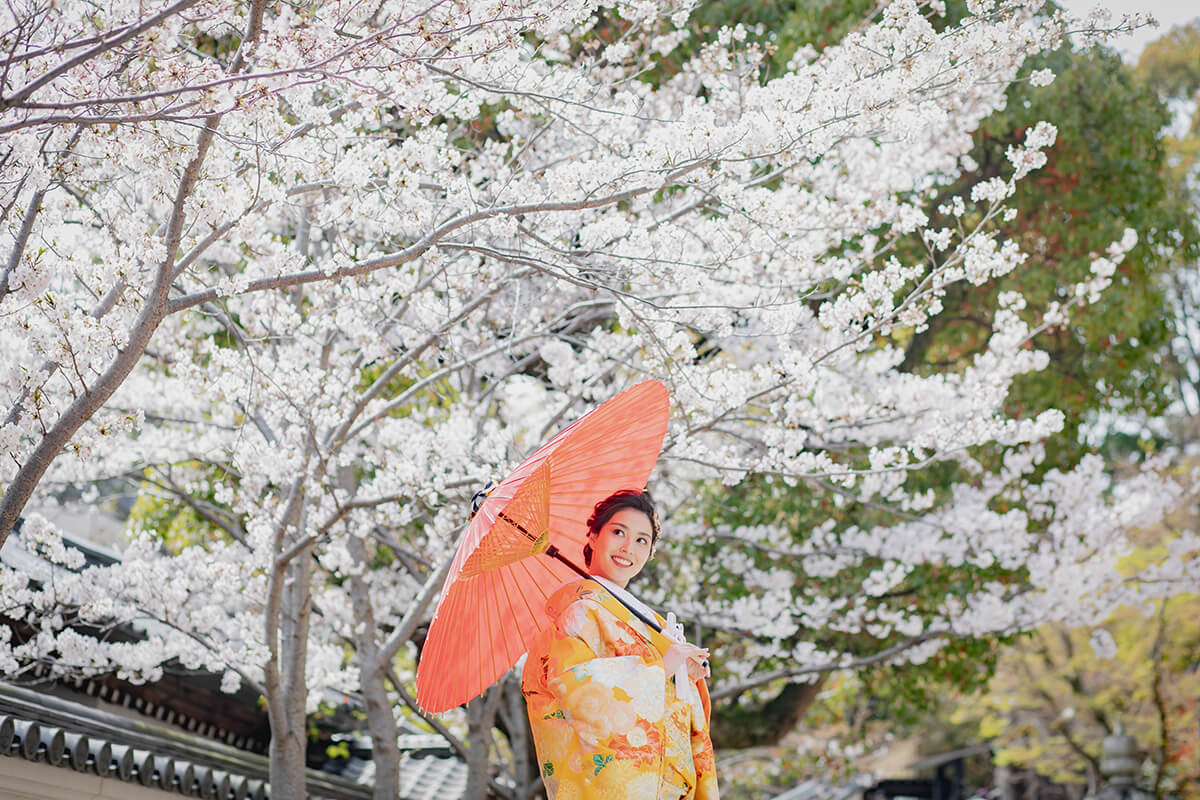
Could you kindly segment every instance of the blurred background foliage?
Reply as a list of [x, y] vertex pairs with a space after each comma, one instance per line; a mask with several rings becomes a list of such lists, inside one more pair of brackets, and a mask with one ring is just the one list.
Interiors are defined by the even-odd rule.
[[[1043, 331], [1032, 344], [1051, 356], [1047, 370], [1018, 379], [1007, 400], [1007, 413], [1027, 418], [1053, 407], [1065, 412], [1066, 428], [1048, 442], [1040, 471], [1071, 468], [1085, 453], [1100, 452], [1116, 470], [1164, 448], [1185, 448], [1195, 440], [1191, 415], [1200, 412], [1200, 295], [1198, 280], [1197, 155], [1200, 151], [1200, 22], [1168, 34], [1148, 48], [1135, 68], [1109, 48], [1065, 46], [1032, 60], [1022, 73], [1052, 69], [1055, 82], [1039, 89], [1023, 79], [1009, 88], [1006, 107], [977, 130], [969, 160], [979, 166], [922, 199], [936, 227], [941, 205], [957, 195], [967, 200], [978, 181], [1012, 175], [1004, 152], [1040, 120], [1051, 121], [1060, 133], [1045, 166], [1018, 183], [1015, 219], [992, 223], [1000, 240], [1015, 240], [1030, 257], [1021, 269], [980, 286], [957, 284], [944, 299], [946, 310], [923, 331], [897, 331], [890, 344], [904, 348], [904, 369], [920, 373], [960, 370], [985, 347], [998, 294], [1016, 289], [1026, 297], [1031, 321], [1069, 285], [1087, 278], [1091, 262], [1131, 227], [1140, 238], [1099, 303], [1074, 312], [1067, 324]], [[1133, 715], [1134, 696], [1143, 697], [1153, 646], [1144, 638], [1155, 629], [1137, 610], [1114, 616], [1110, 633], [1125, 656], [1101, 660], [1087, 643], [1093, 631], [1043, 631], [1025, 638], [990, 637], [957, 641], [920, 666], [880, 666], [806, 683], [781, 681], [718, 702], [714, 708], [714, 739], [718, 747], [739, 749], [739, 771], [748, 774], [756, 762], [764, 785], [789, 785], [780, 774], [839, 773], [848, 756], [797, 744], [807, 731], [846, 732], [866, 744], [920, 732], [928, 752], [996, 737], [1002, 760], [1031, 765], [1046, 755], [1053, 778], [1077, 782], [1087, 780], [1086, 758], [1070, 759], [1069, 726], [1049, 726], [1035, 745], [1019, 723], [1017, 710], [1037, 705], [1037, 692], [1025, 681], [1029, 702], [1014, 700], [1014, 671], [1039, 661], [1047, 674], [1078, 666], [1048, 644], [1069, 640], [1078, 657], [1140, 684], [1105, 696]], [[864, 504], [834, 487], [753, 477], [735, 487], [709, 486], [688, 506], [692, 517], [718, 532], [723, 526], [778, 525], [790, 533], [785, 550], [802, 545], [831, 518], [835, 543], [841, 531], [897, 523], [903, 515], [878, 504]], [[693, 18], [696, 43], [713, 37], [721, 26], [741, 24], [764, 49], [763, 77], [778, 73], [792, 58], [821, 51], [881, 12], [879, 4], [862, 0], [795, 2], [732, 0], [701, 5]], [[763, 570], [787, 564], [776, 551], [715, 536], [676, 545], [657, 578], [668, 585], [671, 559], [683, 559], [702, 570], [706, 594], [734, 598], [753, 592], [727, 564], [732, 547]], [[993, 580], [1019, 582], [1023, 575], [998, 569], [926, 567], [914, 570], [897, 589], [875, 602], [893, 608], [927, 608]], [[868, 658], [893, 646], [903, 637], [802, 629], [779, 647], [781, 651], [806, 642]], [[858, 567], [824, 579], [794, 566], [796, 597], [846, 597], [877, 564], [868, 558]], [[953, 464], [938, 464], [913, 474], [906, 487], [944, 501], [952, 483], [977, 480]], [[1199, 761], [1193, 743], [1164, 744], [1159, 791], [1188, 796], [1179, 758]], [[748, 639], [738, 632], [706, 632], [706, 644], [717, 652], [743, 653]], [[907, 263], [931, 257], [923, 243], [914, 238], [898, 243], [897, 255]], [[1195, 599], [1182, 597], [1155, 614], [1196, 618]], [[1111, 718], [1078, 735], [1082, 747], [1094, 755]], [[1175, 679], [1197, 668], [1169, 658], [1164, 646], [1155, 661]], [[970, 454], [988, 469], [999, 466], [1005, 451], [997, 448]], [[1180, 658], [1190, 641], [1182, 628], [1166, 627]], [[966, 4], [950, 1], [944, 21], [961, 17]], [[1138, 715], [1137, 731], [1150, 743], [1150, 720]], [[762, 669], [786, 668], [786, 656]]]

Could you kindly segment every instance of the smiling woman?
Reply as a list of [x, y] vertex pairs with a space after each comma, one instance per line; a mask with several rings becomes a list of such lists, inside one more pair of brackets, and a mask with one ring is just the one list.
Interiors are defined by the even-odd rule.
[[[643, 493], [620, 492], [599, 504], [589, 521], [588, 542], [584, 549], [585, 562], [592, 574], [608, 579], [625, 589], [630, 580], [640, 572], [650, 557], [658, 536], [658, 526], [653, 515], [653, 508]], [[639, 508], [643, 504], [649, 508]]]
[[[672, 614], [662, 619], [625, 589], [651, 557], [661, 529], [653, 504], [647, 493], [625, 490], [600, 501], [589, 519], [584, 558], [593, 577], [566, 585], [549, 600], [548, 609], [554, 622], [533, 642], [521, 681], [548, 800], [715, 800], [719, 796], [709, 732], [709, 702], [705, 680], [707, 651], [686, 642]], [[658, 631], [631, 613], [630, 608], [659, 623]]]

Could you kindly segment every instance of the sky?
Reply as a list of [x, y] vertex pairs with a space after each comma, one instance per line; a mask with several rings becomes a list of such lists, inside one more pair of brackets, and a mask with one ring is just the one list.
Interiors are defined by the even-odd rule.
[[1173, 26], [1186, 23], [1200, 15], [1200, 3], [1192, 0], [1058, 0], [1061, 6], [1074, 15], [1084, 16], [1099, 4], [1113, 11], [1114, 20], [1127, 13], [1147, 12], [1159, 22], [1158, 27], [1144, 27], [1111, 43], [1114, 48], [1121, 52], [1127, 61], [1135, 62], [1146, 44], [1166, 34]]

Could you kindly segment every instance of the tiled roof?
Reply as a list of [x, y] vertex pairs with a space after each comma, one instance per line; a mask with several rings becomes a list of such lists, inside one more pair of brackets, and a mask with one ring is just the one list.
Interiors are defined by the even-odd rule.
[[[212, 676], [196, 671], [180, 675], [167, 674], [155, 684], [136, 686], [113, 680], [111, 676], [89, 677], [70, 675], [55, 678], [53, 670], [48, 664], [31, 669], [27, 674], [31, 680], [48, 683], [55, 682], [65, 690], [100, 701], [109, 707], [119, 706], [165, 724], [174, 726], [197, 736], [218, 741], [244, 751], [267, 753], [268, 747], [269, 731], [258, 737], [227, 729], [216, 723], [185, 713], [196, 709], [205, 699], [212, 703], [215, 692], [204, 694], [194, 691], [195, 697], [188, 697], [184, 687], [198, 684]], [[169, 702], [154, 703], [147, 695], [169, 698]], [[232, 703], [222, 709], [227, 717]], [[210, 718], [214, 713], [208, 708]], [[137, 695], [132, 690], [141, 690]]]
[[841, 784], [831, 784], [816, 780], [809, 779], [786, 791], [775, 796], [773, 800], [853, 800], [862, 796], [864, 786], [856, 780]]
[[[468, 769], [466, 764], [458, 758], [445, 755], [438, 755], [428, 752], [404, 750], [399, 766], [399, 800], [458, 800], [464, 796], [467, 785]], [[369, 785], [374, 783], [375, 765], [371, 760], [353, 759], [340, 774], [345, 778]], [[430, 736], [431, 740], [438, 740], [438, 750], [445, 752], [446, 744], [440, 737]]]
[[943, 753], [927, 756], [913, 762], [906, 767], [907, 770], [918, 771], [940, 767], [954, 761], [991, 753], [993, 749], [991, 742], [984, 742]]
[[419, 757], [405, 752], [400, 763], [400, 797], [404, 800], [440, 800], [464, 797], [467, 786], [468, 769], [466, 764], [457, 758], [429, 756]]
[[[260, 753], [267, 748], [264, 740], [205, 721], [180, 707], [185, 688], [200, 678], [195, 674], [180, 677], [181, 686], [165, 686], [157, 703], [114, 686], [101, 679], [69, 678], [58, 681], [96, 699], [123, 706], [151, 718], [140, 722], [47, 694], [0, 682], [0, 757], [10, 756], [195, 797], [222, 800], [269, 797], [268, 760]], [[467, 788], [467, 767], [438, 735], [400, 735], [400, 800], [461, 800]], [[369, 759], [370, 740], [366, 739], [360, 754], [368, 757], [352, 756], [336, 774], [309, 769], [306, 778], [310, 799], [352, 800], [371, 797], [375, 763]], [[8, 538], [0, 558], [10, 566], [26, 569], [41, 558], [20, 548], [19, 534]], [[119, 560], [119, 556], [75, 537], [64, 537], [72, 547], [82, 550], [89, 565], [105, 565]]]
[[[267, 758], [159, 725], [128, 719], [25, 688], [0, 683], [0, 755], [18, 758], [208, 800], [261, 800], [269, 797]], [[466, 765], [458, 759], [433, 754], [434, 737], [403, 755], [401, 765], [401, 797], [405, 800], [453, 800], [462, 796], [466, 786]], [[306, 778], [310, 797], [332, 800], [364, 800], [371, 797], [374, 763], [355, 758], [339, 777], [309, 770]]]

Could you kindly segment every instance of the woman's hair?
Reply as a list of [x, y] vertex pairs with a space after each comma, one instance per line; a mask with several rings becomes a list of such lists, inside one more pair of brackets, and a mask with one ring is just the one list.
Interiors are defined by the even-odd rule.
[[[652, 546], [656, 543], [661, 531], [660, 521], [652, 499], [648, 492], [636, 490], [620, 490], [596, 504], [592, 514], [587, 521], [587, 532], [589, 537], [598, 533], [619, 510], [632, 509], [644, 512], [651, 522], [652, 534]], [[589, 566], [593, 552], [590, 542], [584, 544], [583, 553], [585, 564]]]

